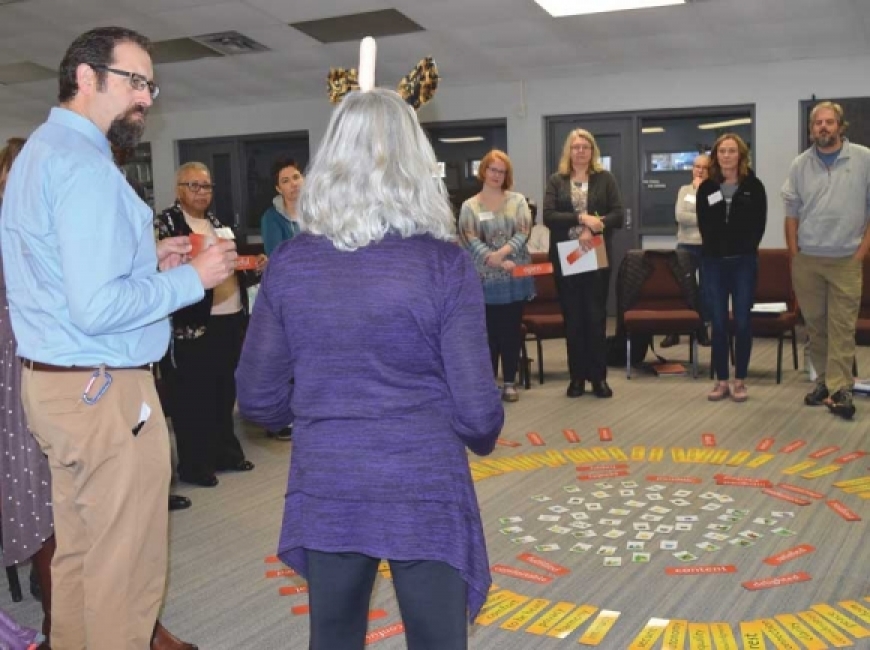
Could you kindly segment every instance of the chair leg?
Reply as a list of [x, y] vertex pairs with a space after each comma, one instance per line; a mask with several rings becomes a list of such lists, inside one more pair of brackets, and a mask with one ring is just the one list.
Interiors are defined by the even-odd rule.
[[712, 380], [714, 377], [714, 369], [713, 348], [711, 344], [710, 349], [710, 357], [709, 378]]
[[779, 384], [781, 383], [782, 375], [782, 362], [784, 339], [784, 334], [781, 333], [778, 338], [777, 359], [777, 372], [776, 383]]
[[626, 375], [627, 379], [631, 380], [631, 342], [630, 335], [626, 334]]
[[524, 353], [525, 349], [524, 342], [521, 341], [519, 352], [519, 357], [517, 373], [517, 377], [519, 385], [524, 385], [524, 375], [525, 355]]
[[21, 602], [23, 599], [22, 591], [18, 574], [17, 566], [13, 565], [13, 566], [6, 567], [6, 571], [7, 579], [11, 596], [13, 602]]
[[520, 354], [520, 361], [521, 383], [526, 390], [530, 389], [531, 383], [530, 377], [531, 365], [530, 359], [528, 357], [526, 341], [523, 339]]
[[538, 365], [539, 385], [544, 383], [543, 356], [542, 345], [542, 341], [539, 337], [536, 340], [537, 345], [538, 361]]
[[698, 379], [698, 342], [696, 337], [694, 334], [690, 334], [690, 352], [692, 367], [692, 375], [693, 379]]
[[858, 375], [857, 358], [856, 355], [853, 359], [852, 371], [853, 377], [857, 377]]
[[798, 353], [796, 337], [796, 332], [795, 328], [791, 328], [791, 341], [792, 345], [793, 361], [794, 369], [799, 370]]

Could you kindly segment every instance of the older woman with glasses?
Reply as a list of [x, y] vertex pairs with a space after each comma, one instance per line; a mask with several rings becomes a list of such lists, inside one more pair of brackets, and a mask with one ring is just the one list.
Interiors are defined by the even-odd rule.
[[546, 188], [543, 209], [544, 223], [551, 231], [550, 254], [566, 328], [566, 339], [570, 379], [566, 395], [573, 398], [584, 395], [586, 381], [590, 381], [593, 393], [600, 398], [610, 398], [613, 393], [606, 380], [606, 305], [609, 287], [610, 268], [566, 276], [562, 273], [558, 251], [558, 242], [578, 240], [582, 249], [590, 249], [594, 236], [602, 236], [609, 260], [611, 257], [611, 242], [614, 229], [622, 227], [624, 214], [623, 205], [615, 178], [603, 167], [599, 148], [591, 132], [575, 128], [566, 139], [557, 172], [549, 178]]
[[[262, 255], [257, 271], [236, 272], [215, 288], [207, 291], [202, 301], [171, 314], [172, 336], [169, 351], [161, 366], [170, 397], [170, 412], [176, 437], [179, 463], [178, 474], [182, 481], [205, 487], [217, 486], [216, 471], [250, 471], [254, 466], [245, 456], [235, 432], [233, 413], [236, 396], [234, 374], [241, 348], [248, 311], [247, 287], [258, 282], [267, 258]], [[177, 170], [177, 202], [155, 218], [158, 239], [196, 234], [215, 242], [224, 225], [209, 211], [214, 188], [208, 168], [200, 162], [188, 162]]]
[[510, 190], [513, 184], [512, 166], [509, 157], [502, 151], [492, 150], [481, 160], [478, 170], [478, 179], [482, 184], [481, 191], [463, 203], [459, 219], [459, 240], [471, 254], [484, 289], [488, 338], [494, 376], [498, 374], [499, 359], [501, 360], [504, 385], [502, 395], [503, 401], [516, 402], [519, 398], [515, 383], [522, 341], [521, 324], [524, 303], [534, 295], [534, 285], [531, 277], [513, 277], [512, 272], [517, 265], [528, 264], [531, 260], [527, 245], [532, 223], [525, 196]]

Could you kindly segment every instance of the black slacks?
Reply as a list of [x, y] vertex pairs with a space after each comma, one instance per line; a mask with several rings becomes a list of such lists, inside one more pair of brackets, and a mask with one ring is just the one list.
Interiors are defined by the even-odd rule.
[[[308, 549], [306, 553], [309, 573], [310, 635], [309, 650], [363, 650], [365, 643], [370, 599], [380, 559], [357, 553], [328, 553]], [[467, 635], [468, 629], [466, 584], [457, 570], [446, 563], [426, 560], [412, 561], [389, 560], [391, 573], [404, 626], [408, 650], [467, 650]]]
[[515, 383], [522, 343], [521, 327], [524, 302], [515, 302], [504, 304], [486, 304], [485, 309], [488, 340], [494, 376], [498, 375], [499, 358], [501, 361], [503, 378], [505, 383]]
[[606, 305], [609, 286], [610, 270], [606, 269], [562, 277], [558, 272], [555, 277], [562, 311], [565, 322], [567, 352], [570, 376], [572, 381], [586, 381], [599, 382], [605, 380], [607, 375], [606, 354]]
[[173, 428], [176, 437], [179, 462], [178, 473], [183, 478], [199, 479], [210, 476], [217, 470], [233, 468], [244, 460], [244, 452], [235, 434], [233, 412], [236, 397], [235, 372], [241, 350], [244, 322], [244, 315], [240, 312], [232, 315], [210, 316], [205, 333], [202, 337], [190, 340], [175, 339], [174, 344], [175, 367], [170, 383]]

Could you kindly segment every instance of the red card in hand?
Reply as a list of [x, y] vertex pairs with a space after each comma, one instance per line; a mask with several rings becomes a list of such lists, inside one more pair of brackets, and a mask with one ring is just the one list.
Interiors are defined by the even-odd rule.
[[238, 270], [256, 270], [258, 263], [258, 256], [250, 255], [242, 255], [237, 257], [236, 268]]
[[200, 254], [206, 247], [206, 237], [201, 234], [193, 233], [188, 236], [192, 247], [189, 254], [191, 258], [193, 258]]

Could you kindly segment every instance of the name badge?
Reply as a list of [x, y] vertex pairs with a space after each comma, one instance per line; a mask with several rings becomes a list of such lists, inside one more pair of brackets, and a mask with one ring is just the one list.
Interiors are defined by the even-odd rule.
[[495, 218], [495, 216], [492, 212], [488, 211], [486, 212], [481, 212], [479, 215], [479, 221], [482, 222], [491, 220]]
[[231, 228], [227, 227], [221, 227], [219, 228], [215, 228], [215, 233], [218, 238], [231, 240], [235, 239], [234, 233]]
[[708, 202], [710, 206], [712, 206], [722, 201], [723, 200], [723, 196], [719, 190], [708, 196]]
[[692, 194], [690, 194], [685, 196], [685, 201], [688, 203], [695, 205], [696, 203], [696, 196]]

